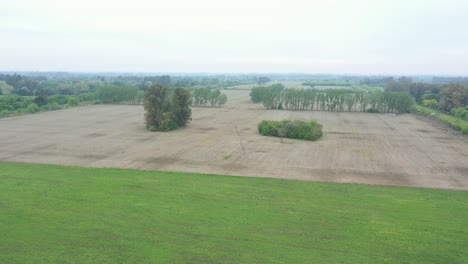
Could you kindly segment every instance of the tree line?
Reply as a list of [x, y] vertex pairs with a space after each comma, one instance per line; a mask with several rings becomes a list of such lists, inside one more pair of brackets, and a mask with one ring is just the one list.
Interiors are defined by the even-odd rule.
[[[390, 113], [402, 113], [409, 112], [411, 107], [414, 103], [414, 99], [407, 93], [391, 92], [382, 92], [376, 91], [371, 93], [365, 92], [352, 92], [351, 90], [329, 89], [324, 90], [308, 89], [289, 89], [283, 90], [261, 89], [251, 94], [252, 101], [258, 102], [260, 97], [265, 108], [272, 109], [303, 110], [316, 110], [339, 111], [360, 111]], [[264, 91], [259, 96], [260, 91]]]

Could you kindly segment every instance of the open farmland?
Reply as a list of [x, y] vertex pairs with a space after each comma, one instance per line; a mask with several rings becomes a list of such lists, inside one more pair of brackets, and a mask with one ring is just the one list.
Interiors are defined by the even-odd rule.
[[[445, 129], [432, 126], [409, 115], [394, 116], [375, 114], [342, 112], [265, 110], [262, 106], [251, 103], [249, 99], [249, 90], [226, 90], [229, 102], [222, 108], [193, 108], [193, 121], [188, 127], [168, 133], [149, 132], [145, 128], [143, 120], [144, 111], [142, 106], [112, 105], [98, 105], [10, 118], [0, 119], [0, 160], [7, 161], [59, 164], [98, 167], [110, 167], [252, 176], [305, 180], [427, 187], [468, 190], [468, 143], [466, 137], [455, 135]], [[294, 119], [315, 120], [324, 125], [324, 137], [316, 142], [310, 142], [284, 139], [282, 144], [278, 138], [263, 137], [257, 133], [257, 123], [264, 119], [278, 120]]]

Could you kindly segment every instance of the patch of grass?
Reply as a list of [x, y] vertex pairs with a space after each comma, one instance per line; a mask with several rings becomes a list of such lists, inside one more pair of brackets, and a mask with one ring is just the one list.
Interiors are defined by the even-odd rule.
[[468, 121], [464, 120], [461, 118], [442, 113], [442, 112], [435, 109], [429, 108], [419, 105], [415, 105], [415, 109], [414, 113], [426, 116], [432, 116], [442, 121], [447, 124], [454, 129], [460, 131], [462, 131], [463, 134], [468, 135]]
[[246, 263], [468, 263], [468, 192], [427, 189], [382, 187], [361, 185], [319, 183], [255, 178], [113, 169], [104, 169], [9, 163], [0, 163], [0, 263]]

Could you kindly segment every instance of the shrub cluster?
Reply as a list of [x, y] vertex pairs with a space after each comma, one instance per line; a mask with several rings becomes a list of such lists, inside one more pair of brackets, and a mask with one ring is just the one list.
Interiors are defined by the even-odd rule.
[[466, 121], [468, 121], [468, 106], [463, 107], [453, 108], [451, 111], [451, 115], [458, 117]]
[[300, 139], [313, 141], [319, 139], [322, 135], [322, 125], [313, 120], [309, 122], [297, 120], [286, 120], [278, 121], [262, 120], [258, 125], [258, 130], [260, 134], [266, 136], [285, 137], [295, 139]]
[[88, 102], [93, 101], [97, 99], [97, 93], [84, 93], [76, 96], [74, 95], [66, 95], [58, 94], [46, 97], [47, 96], [20, 96], [15, 94], [7, 95], [0, 96], [0, 117], [12, 116], [13, 115], [38, 112], [45, 111], [55, 110], [67, 107], [78, 106], [80, 102]]

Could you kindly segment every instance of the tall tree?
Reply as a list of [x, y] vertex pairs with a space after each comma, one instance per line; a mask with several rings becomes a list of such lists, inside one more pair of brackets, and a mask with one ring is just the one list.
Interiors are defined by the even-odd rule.
[[168, 118], [170, 118], [171, 106], [171, 101], [169, 95], [169, 88], [158, 84], [153, 86], [149, 87], [145, 93], [144, 102], [144, 109], [146, 110], [145, 117], [145, 121], [147, 129], [155, 131], [160, 130], [164, 130], [163, 126], [169, 123]]
[[192, 112], [190, 107], [191, 101], [191, 95], [189, 91], [185, 89], [181, 88], [177, 88], [174, 92], [173, 100], [172, 105], [172, 113], [174, 120], [180, 128], [181, 127], [186, 126], [191, 120], [191, 116]]

